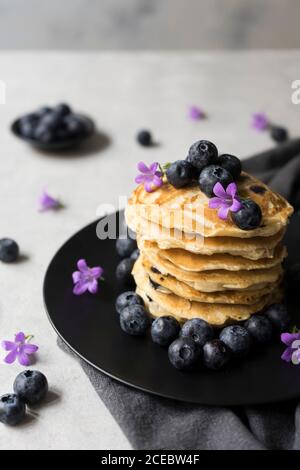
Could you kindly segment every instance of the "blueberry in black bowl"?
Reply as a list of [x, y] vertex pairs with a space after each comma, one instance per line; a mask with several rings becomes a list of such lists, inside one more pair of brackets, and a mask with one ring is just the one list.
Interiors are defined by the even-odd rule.
[[178, 322], [174, 317], [168, 316], [163, 316], [155, 319], [151, 327], [151, 335], [153, 342], [162, 346], [168, 346], [178, 335], [180, 330], [180, 326]]
[[204, 168], [201, 172], [199, 178], [199, 186], [202, 192], [208, 196], [209, 198], [214, 196], [213, 187], [214, 189], [215, 184], [219, 182], [226, 189], [229, 184], [233, 181], [233, 177], [229, 171], [222, 167], [218, 165], [211, 165]]
[[0, 422], [7, 425], [14, 426], [22, 422], [25, 417], [26, 409], [25, 403], [23, 401], [18, 395], [14, 394], [6, 394], [0, 397]]
[[52, 108], [45, 106], [32, 113], [23, 116], [15, 121], [11, 127], [12, 132], [18, 137], [26, 141], [35, 147], [46, 150], [58, 150], [70, 147], [77, 144], [94, 133], [95, 127], [93, 121], [89, 118], [83, 115], [73, 112], [69, 105], [62, 103]]
[[43, 401], [46, 396], [48, 392], [48, 383], [47, 379], [44, 374], [36, 370], [26, 370], [17, 375], [13, 387], [15, 394], [23, 400], [23, 402], [29, 405], [35, 405]]
[[250, 199], [244, 199], [240, 199], [241, 204], [241, 208], [237, 212], [231, 213], [232, 220], [240, 229], [245, 230], [252, 230], [260, 226], [262, 218], [262, 213], [259, 205]]
[[242, 166], [241, 162], [236, 156], [228, 154], [224, 154], [219, 157], [218, 162], [219, 165], [227, 170], [232, 176], [235, 181], [240, 175], [242, 170]]
[[218, 155], [218, 151], [216, 146], [212, 142], [205, 140], [201, 140], [194, 143], [190, 148], [186, 160], [193, 165], [193, 167], [197, 169], [199, 174], [204, 167], [213, 164], [217, 162]]

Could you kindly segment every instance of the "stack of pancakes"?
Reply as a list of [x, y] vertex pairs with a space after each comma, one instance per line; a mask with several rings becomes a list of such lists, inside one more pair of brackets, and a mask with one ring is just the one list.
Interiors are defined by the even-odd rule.
[[130, 198], [125, 212], [127, 225], [136, 232], [140, 256], [133, 267], [133, 274], [137, 287], [137, 293], [142, 296], [152, 317], [170, 315], [182, 322], [192, 318], [199, 317], [217, 326], [244, 320], [271, 304], [282, 300], [282, 282], [283, 274], [282, 263], [286, 255], [286, 250], [282, 243], [286, 225], [293, 209], [284, 198], [253, 177], [243, 172], [237, 182], [239, 196], [246, 198], [251, 198], [260, 206], [262, 213], [262, 225], [254, 230], [242, 230], [233, 223], [230, 216], [224, 221], [218, 217], [217, 211], [208, 207], [209, 200], [196, 184], [178, 190], [167, 183], [149, 194], [142, 185], [138, 186]]

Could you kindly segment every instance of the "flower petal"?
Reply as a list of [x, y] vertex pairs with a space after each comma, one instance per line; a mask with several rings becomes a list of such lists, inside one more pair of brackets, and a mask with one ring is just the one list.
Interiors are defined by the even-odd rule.
[[226, 189], [226, 194], [232, 197], [233, 200], [237, 192], [237, 187], [236, 183], [233, 182], [229, 184]]
[[144, 162], [140, 161], [142, 162], [139, 162], [137, 166], [138, 170], [142, 173], [148, 173], [149, 171], [149, 169]]
[[93, 280], [88, 283], [88, 288], [89, 292], [93, 294], [97, 293], [98, 289], [98, 283], [96, 279]]
[[26, 339], [25, 334], [22, 332], [20, 332], [16, 334], [15, 337], [15, 342], [24, 342]]
[[288, 347], [288, 349], [287, 347], [281, 356], [281, 359], [287, 362], [290, 362], [292, 357], [293, 351], [294, 350], [290, 347]]
[[150, 165], [149, 169], [152, 174], [156, 174], [155, 173], [159, 167], [159, 163], [158, 162], [154, 162]]
[[214, 194], [218, 197], [222, 199], [226, 198], [227, 196], [226, 192], [221, 183], [219, 182], [218, 182], [214, 185], [213, 190]]
[[242, 206], [241, 202], [237, 199], [233, 199], [232, 204], [230, 207], [231, 212], [236, 212], [240, 210]]
[[141, 174], [137, 176], [136, 175], [135, 182], [138, 184], [144, 183], [145, 179], [145, 175]]
[[97, 267], [90, 268], [90, 271], [92, 275], [95, 279], [97, 279], [101, 277], [104, 271], [102, 267], [99, 266]]
[[292, 346], [291, 345], [296, 338], [295, 339], [295, 335], [287, 332], [281, 334], [281, 341], [288, 346]]
[[4, 358], [4, 362], [8, 364], [12, 364], [16, 359], [17, 355], [17, 348], [13, 350]]
[[72, 278], [74, 283], [76, 283], [80, 281], [82, 274], [81, 272], [77, 271], [76, 271], [72, 273]]
[[229, 208], [228, 206], [223, 205], [223, 206], [219, 208], [218, 213], [218, 217], [223, 220], [226, 220], [228, 216]]
[[85, 259], [81, 259], [77, 262], [77, 266], [80, 272], [85, 273], [87, 272], [89, 268], [88, 267]]
[[88, 282], [79, 282], [74, 286], [73, 291], [73, 293], [76, 295], [80, 295], [84, 293], [88, 288]]
[[152, 184], [152, 181], [146, 181], [144, 184], [144, 189], [148, 192], [150, 193], [151, 192], [155, 189]]
[[220, 207], [222, 204], [222, 200], [218, 197], [214, 197], [209, 200], [209, 208], [215, 209]]
[[32, 354], [38, 351], [39, 347], [36, 345], [28, 343], [25, 343], [22, 347], [22, 351], [27, 354]]
[[23, 366], [29, 366], [31, 363], [29, 358], [26, 353], [22, 351], [18, 355], [18, 359], [19, 363]]
[[7, 351], [11, 351], [16, 348], [18, 347], [16, 346], [15, 342], [9, 341], [2, 341], [2, 343], [1, 344], [3, 349]]
[[163, 183], [162, 179], [159, 177], [155, 175], [154, 174], [152, 181], [153, 185], [157, 188], [161, 187]]

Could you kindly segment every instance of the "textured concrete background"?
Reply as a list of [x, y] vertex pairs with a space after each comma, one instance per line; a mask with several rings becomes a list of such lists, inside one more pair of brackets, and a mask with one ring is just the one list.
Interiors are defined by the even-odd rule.
[[141, 0], [50, 0], [0, 0], [0, 49], [182, 49], [233, 49], [256, 48], [300, 48], [300, 29], [298, 25], [300, 14], [300, 0]]

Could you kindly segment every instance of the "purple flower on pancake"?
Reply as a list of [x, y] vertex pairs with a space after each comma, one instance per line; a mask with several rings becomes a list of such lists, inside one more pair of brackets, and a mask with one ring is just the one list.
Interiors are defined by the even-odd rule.
[[252, 122], [251, 124], [254, 129], [258, 131], [263, 131], [267, 129], [269, 125], [269, 120], [267, 116], [263, 113], [254, 113], [252, 116]]
[[218, 217], [223, 220], [227, 219], [229, 211], [233, 212], [237, 212], [241, 208], [241, 204], [237, 196], [237, 185], [234, 183], [230, 183], [225, 190], [221, 183], [217, 182], [214, 187], [213, 191], [216, 197], [211, 198], [209, 201], [209, 207], [213, 209], [218, 209]]
[[300, 364], [300, 333], [282, 333], [281, 336], [281, 341], [287, 346], [288, 346], [283, 353], [281, 357], [281, 359], [282, 359], [287, 362], [291, 362], [295, 365], [296, 365]]
[[192, 120], [200, 120], [204, 118], [205, 116], [205, 115], [203, 111], [200, 107], [193, 105], [194, 106], [190, 106], [188, 112], [188, 117]]
[[80, 295], [84, 293], [88, 290], [90, 293], [95, 294], [98, 292], [98, 280], [102, 275], [104, 271], [102, 267], [99, 266], [91, 268], [87, 266], [86, 260], [80, 259], [77, 264], [78, 271], [73, 272], [72, 276], [74, 284], [73, 293], [76, 295]]
[[135, 179], [136, 184], [143, 184], [146, 191], [151, 192], [158, 188], [162, 186], [163, 182], [163, 172], [161, 171], [159, 163], [157, 162], [152, 163], [149, 167], [143, 162], [139, 162], [137, 166], [140, 173]]
[[9, 352], [4, 359], [4, 363], [11, 364], [17, 359], [20, 364], [24, 366], [29, 366], [31, 363], [29, 356], [33, 354], [38, 350], [38, 345], [30, 344], [29, 341], [33, 336], [25, 336], [24, 332], [20, 332], [15, 335], [14, 341], [2, 341], [1, 345], [2, 345], [3, 349]]

